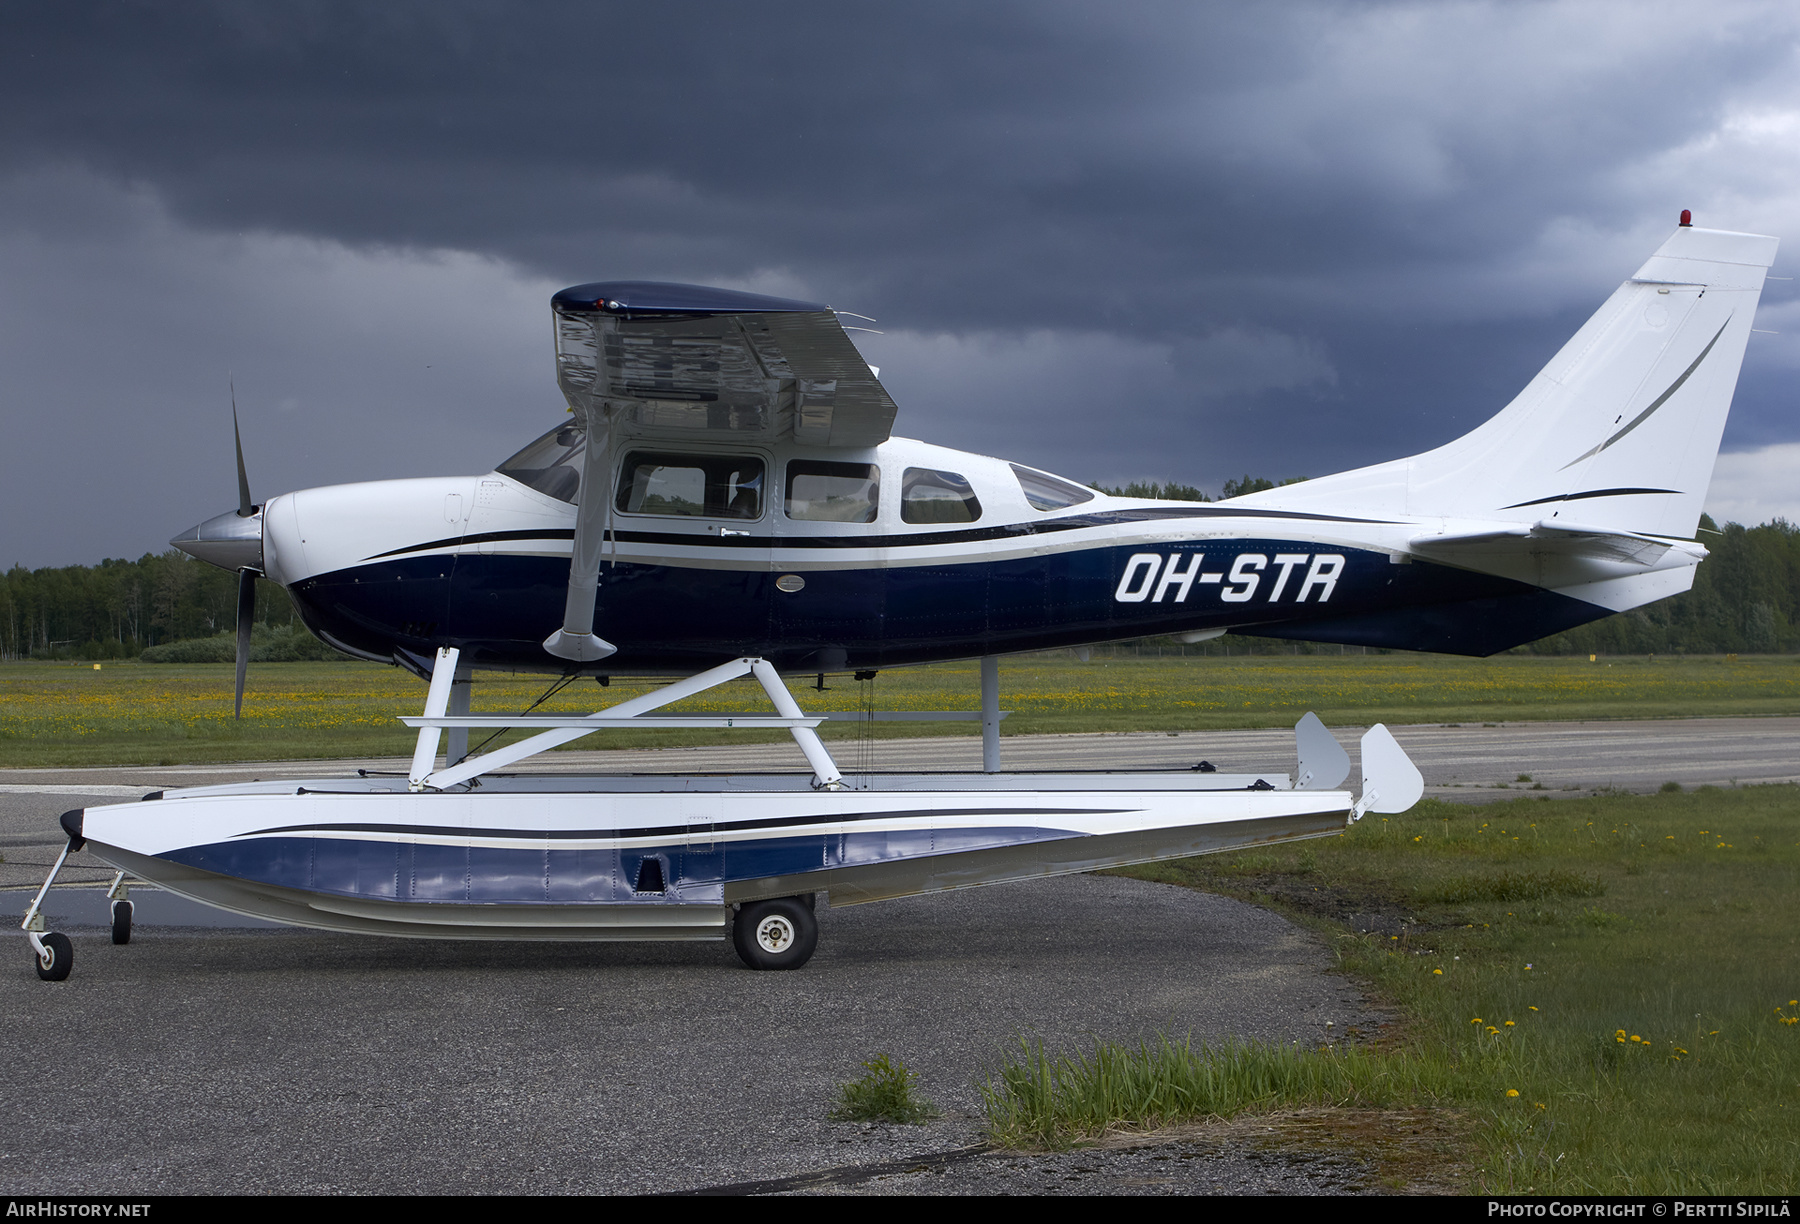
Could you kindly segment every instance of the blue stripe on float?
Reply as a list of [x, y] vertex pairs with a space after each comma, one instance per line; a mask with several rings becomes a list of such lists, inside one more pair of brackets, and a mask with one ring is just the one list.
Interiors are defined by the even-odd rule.
[[[637, 828], [553, 829], [423, 825], [411, 823], [346, 822], [314, 823], [251, 830], [233, 836], [244, 838], [290, 833], [324, 835], [339, 832], [363, 832], [484, 839], [579, 840], [636, 839], [664, 836], [687, 831], [687, 826], [660, 825]], [[1101, 815], [1134, 814], [1143, 809], [1082, 807], [1057, 808], [1034, 806], [963, 808], [922, 808], [718, 821], [705, 826], [717, 833], [761, 830], [804, 825], [829, 825], [863, 821], [944, 817], [991, 816]], [[354, 791], [331, 792], [311, 791], [307, 793], [362, 794]]]
[[[1048, 828], [991, 827], [932, 830], [863, 831], [778, 837], [692, 847], [677, 844], [627, 849], [508, 848], [323, 837], [271, 837], [186, 847], [158, 856], [168, 861], [225, 876], [302, 891], [400, 902], [534, 905], [721, 901], [724, 882], [1067, 839], [1085, 834]], [[651, 856], [664, 860], [666, 891], [652, 897], [632, 892], [642, 861]]]

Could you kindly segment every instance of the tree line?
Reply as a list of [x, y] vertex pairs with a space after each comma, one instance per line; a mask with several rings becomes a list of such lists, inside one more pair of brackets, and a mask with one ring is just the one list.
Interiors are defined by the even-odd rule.
[[[230, 659], [236, 612], [236, 575], [172, 550], [134, 560], [107, 559], [96, 565], [26, 569], [17, 565], [0, 577], [0, 659], [108, 659], [144, 657], [145, 661], [194, 662]], [[1675, 654], [1784, 653], [1800, 651], [1800, 529], [1780, 519], [1751, 528], [1730, 522], [1722, 529], [1703, 515], [1699, 537], [1712, 553], [1699, 567], [1692, 590], [1627, 613], [1618, 614], [1517, 649], [1534, 654]], [[340, 658], [305, 630], [285, 590], [263, 580], [258, 585], [254, 657], [271, 659]], [[1131, 485], [1108, 493], [1185, 500], [1211, 500], [1189, 485]], [[1235, 637], [1234, 652], [1294, 652], [1295, 642]], [[1276, 486], [1274, 482], [1249, 478], [1227, 482], [1222, 498]]]
[[1800, 649], [1800, 528], [1780, 519], [1754, 527], [1729, 522], [1721, 530], [1710, 516], [1701, 516], [1699, 538], [1711, 554], [1698, 567], [1692, 590], [1632, 611], [1611, 616], [1520, 648], [1522, 652], [1541, 654], [1668, 654], [1791, 653]]
[[1301, 482], [1306, 478], [1294, 477], [1279, 481], [1246, 475], [1239, 479], [1226, 479], [1217, 498], [1210, 496], [1197, 487], [1179, 483], [1134, 482], [1120, 487], [1110, 487], [1097, 482], [1090, 482], [1090, 487], [1112, 496], [1199, 502], [1223, 500]]
[[[237, 574], [199, 562], [175, 549], [131, 560], [109, 558], [93, 566], [78, 565], [30, 570], [16, 565], [0, 577], [0, 659], [52, 658], [107, 659], [139, 657], [147, 648], [236, 632]], [[271, 632], [304, 633], [288, 595], [278, 584], [258, 581], [256, 621], [264, 637]]]

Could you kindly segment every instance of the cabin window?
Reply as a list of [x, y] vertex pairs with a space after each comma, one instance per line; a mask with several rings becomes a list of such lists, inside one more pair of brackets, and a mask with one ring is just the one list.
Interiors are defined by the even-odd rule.
[[1062, 509], [1092, 500], [1095, 495], [1093, 491], [1055, 476], [1013, 464], [1012, 469], [1029, 504], [1039, 511]]
[[738, 519], [760, 518], [764, 464], [756, 457], [683, 454], [635, 451], [628, 453], [622, 466], [615, 505], [623, 513]]
[[545, 433], [499, 465], [497, 472], [560, 501], [578, 505], [586, 433], [578, 427], [565, 423]]
[[901, 515], [903, 522], [911, 524], [941, 524], [974, 522], [981, 517], [981, 505], [967, 479], [960, 474], [944, 471], [919, 468], [907, 468], [903, 477]]
[[820, 461], [794, 460], [787, 464], [785, 512], [789, 519], [850, 523], [872, 523], [877, 516], [880, 468], [875, 465]]

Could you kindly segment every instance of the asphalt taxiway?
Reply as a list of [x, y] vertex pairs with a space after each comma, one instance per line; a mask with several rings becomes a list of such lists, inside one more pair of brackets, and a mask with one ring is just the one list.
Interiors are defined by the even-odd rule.
[[[1352, 1192], [1379, 1188], [1366, 1163], [1188, 1140], [1072, 1158], [980, 1154], [982, 1084], [1023, 1039], [1058, 1049], [1162, 1035], [1316, 1042], [1380, 1024], [1317, 940], [1269, 912], [1185, 890], [1105, 877], [1075, 877], [822, 912], [821, 950], [801, 973], [748, 973], [725, 945], [534, 945], [399, 941], [200, 922], [206, 912], [145, 892], [133, 943], [112, 947], [93, 891], [55, 889], [48, 912], [76, 942], [75, 974], [62, 984], [37, 981], [22, 936], [0, 978], [0, 1012], [12, 1037], [0, 1182], [12, 1194], [270, 1192], [510, 1193], [691, 1191], [722, 1187], [780, 1192]], [[1800, 718], [1394, 729], [1440, 796], [1503, 799], [1540, 786], [1548, 795], [1789, 781], [1800, 775]], [[260, 776], [313, 776], [391, 761], [0, 772], [0, 913], [19, 914], [58, 846], [55, 816], [65, 808], [131, 800], [150, 789]], [[1274, 731], [1028, 738], [1005, 741], [1008, 768], [1292, 767], [1291, 737]], [[943, 1116], [920, 1128], [831, 1122], [836, 1089], [879, 1052], [904, 1060]], [[557, 767], [677, 771], [767, 768], [768, 747], [557, 755]], [[971, 740], [878, 741], [875, 768], [970, 768], [980, 751]], [[71, 874], [95, 882], [107, 875], [90, 862]]]
[[[593, 1193], [691, 1190], [926, 1154], [980, 1141], [980, 1084], [1023, 1039], [1062, 1049], [1162, 1034], [1315, 1042], [1376, 1022], [1318, 942], [1273, 914], [1216, 897], [1129, 880], [1082, 876], [822, 912], [820, 951], [800, 973], [750, 973], [724, 944], [550, 945], [402, 941], [301, 932], [141, 927], [129, 946], [113, 947], [101, 928], [61, 925], [76, 941], [75, 973], [61, 984], [37, 981], [21, 937], [11, 970], [0, 971], [0, 1005], [13, 1051], [1, 1099], [8, 1119], [0, 1179], [9, 1193]], [[836, 1090], [879, 1052], [904, 1061], [944, 1116], [920, 1128], [831, 1122]], [[1332, 1181], [1286, 1177], [1289, 1188], [1324, 1189], [1343, 1180]]]

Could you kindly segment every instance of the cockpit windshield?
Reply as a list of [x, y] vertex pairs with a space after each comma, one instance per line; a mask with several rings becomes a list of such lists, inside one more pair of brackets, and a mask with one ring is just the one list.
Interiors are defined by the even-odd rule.
[[565, 422], [545, 433], [499, 465], [498, 472], [551, 497], [573, 504], [579, 504], [581, 470], [586, 442], [584, 430]]
[[1092, 500], [1096, 494], [1091, 490], [1050, 474], [1011, 463], [1012, 469], [1029, 504], [1039, 511], [1063, 509]]

